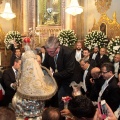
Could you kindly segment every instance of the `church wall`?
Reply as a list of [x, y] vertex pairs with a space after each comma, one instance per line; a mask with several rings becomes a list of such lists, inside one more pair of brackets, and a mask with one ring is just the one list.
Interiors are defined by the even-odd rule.
[[[88, 31], [92, 29], [94, 21], [95, 18], [96, 22], [97, 23], [100, 18], [101, 14], [97, 11], [97, 9], [95, 5], [95, 0], [84, 0], [84, 37], [88, 32]], [[116, 13], [118, 23], [120, 23], [120, 9], [119, 4], [120, 6], [120, 0], [112, 0], [110, 7], [107, 11], [106, 13], [109, 18], [112, 19], [112, 16], [115, 11]]]
[[[13, 30], [13, 20], [10, 20], [9, 21], [1, 17], [0, 17], [0, 25], [5, 33], [7, 33], [9, 31]], [[4, 0], [2, 1], [2, 4], [0, 4], [0, 13], [2, 13], [4, 11], [4, 8], [5, 8], [5, 3], [7, 2]], [[12, 5], [11, 2], [9, 1], [10, 2], [10, 5]], [[11, 6], [11, 7], [13, 7]]]

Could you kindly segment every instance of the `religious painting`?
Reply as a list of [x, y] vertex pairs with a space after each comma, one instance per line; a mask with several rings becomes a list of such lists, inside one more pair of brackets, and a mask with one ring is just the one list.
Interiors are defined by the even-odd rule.
[[54, 26], [58, 25], [57, 26], [61, 24], [61, 0], [38, 0], [38, 2], [37, 6], [38, 4], [37, 9], [37, 24], [40, 25], [54, 25], [52, 26], [56, 25]]
[[104, 33], [106, 36], [106, 27], [107, 27], [105, 23], [101, 23], [100, 27], [100, 31]]

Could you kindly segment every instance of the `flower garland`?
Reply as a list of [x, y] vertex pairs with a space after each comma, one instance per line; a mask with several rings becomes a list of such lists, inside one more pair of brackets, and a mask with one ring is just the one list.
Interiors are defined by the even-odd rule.
[[22, 39], [21, 34], [17, 31], [9, 31], [6, 35], [4, 41], [5, 45], [7, 49], [10, 49], [11, 45], [15, 43], [20, 44], [22, 44]]
[[103, 47], [107, 47], [107, 45], [109, 41], [108, 42], [107, 37], [103, 32], [99, 31], [93, 31], [89, 33], [85, 36], [85, 41], [84, 42], [85, 48], [86, 46], [89, 50], [93, 50], [94, 47], [97, 46], [100, 48]]
[[73, 47], [75, 43], [77, 40], [77, 38], [73, 30], [62, 30], [58, 36], [58, 38], [61, 46], [62, 45], [72, 47]]
[[114, 56], [116, 55], [114, 54], [120, 53], [120, 37], [118, 36], [116, 36], [114, 40], [112, 37], [112, 39], [109, 43], [107, 47], [107, 49], [108, 55], [111, 61], [112, 61]]

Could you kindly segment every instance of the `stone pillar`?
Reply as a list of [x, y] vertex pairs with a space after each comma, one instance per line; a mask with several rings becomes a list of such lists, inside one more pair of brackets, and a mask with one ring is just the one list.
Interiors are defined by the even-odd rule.
[[28, 14], [28, 0], [22, 0], [23, 12], [23, 32], [25, 35], [28, 31], [28, 25], [29, 21], [28, 16], [29, 12]]

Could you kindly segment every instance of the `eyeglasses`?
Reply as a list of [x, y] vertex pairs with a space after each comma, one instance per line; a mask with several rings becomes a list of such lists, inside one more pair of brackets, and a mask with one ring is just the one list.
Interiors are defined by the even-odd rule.
[[111, 71], [107, 71], [106, 72], [102, 72], [100, 73], [105, 74]]

